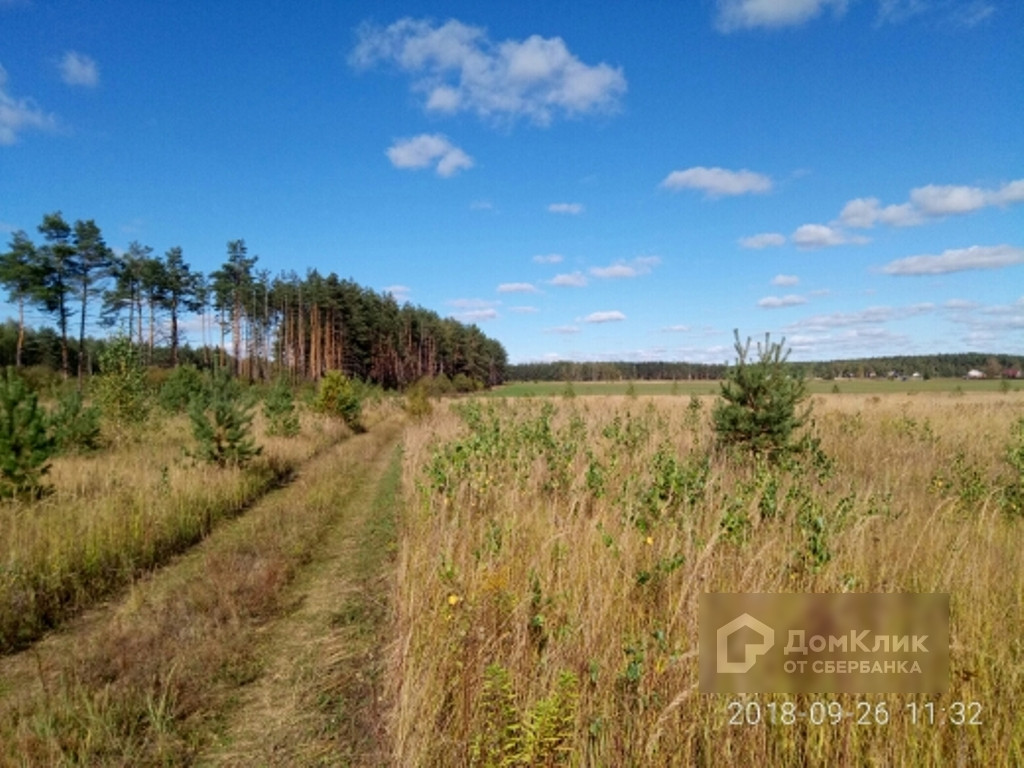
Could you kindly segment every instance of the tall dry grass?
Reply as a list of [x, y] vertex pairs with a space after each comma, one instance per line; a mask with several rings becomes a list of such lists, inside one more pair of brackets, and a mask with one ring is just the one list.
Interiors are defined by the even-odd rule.
[[54, 491], [40, 502], [0, 503], [0, 654], [26, 645], [83, 608], [112, 593], [205, 537], [221, 520], [240, 513], [270, 489], [286, 481], [301, 464], [350, 432], [339, 422], [305, 412], [302, 433], [296, 438], [267, 437], [260, 415], [253, 424], [264, 453], [245, 469], [219, 468], [194, 461], [185, 452], [193, 443], [187, 417], [161, 418], [149, 423], [139, 435], [93, 455], [55, 458], [48, 479]]
[[[825, 456], [805, 458], [787, 471], [760, 469], [712, 449], [709, 397], [690, 407], [686, 398], [491, 401], [438, 410], [409, 432], [405, 456], [406, 514], [399, 552], [392, 672], [394, 765], [865, 765], [1024, 765], [1024, 720], [1017, 709], [1024, 698], [1024, 521], [1002, 513], [1002, 488], [1011, 480], [1004, 455], [1012, 421], [1024, 415], [1024, 398], [994, 395], [817, 398], [814, 428]], [[823, 700], [884, 702], [892, 716], [887, 725], [727, 725], [727, 698], [697, 691], [697, 604], [701, 592], [949, 592], [952, 596], [952, 677], [948, 693], [935, 700], [937, 711], [955, 701], [980, 702], [983, 726], [913, 723], [906, 705], [926, 697], [752, 696], [763, 704]]]

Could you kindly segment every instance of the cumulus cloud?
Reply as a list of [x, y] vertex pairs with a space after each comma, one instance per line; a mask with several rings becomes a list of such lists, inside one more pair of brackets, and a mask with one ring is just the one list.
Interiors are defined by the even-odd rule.
[[532, 260], [537, 263], [553, 264], [562, 262], [564, 258], [561, 254], [553, 253], [551, 254], [540, 254], [533, 256]]
[[539, 289], [531, 283], [521, 282], [514, 282], [512, 283], [503, 283], [499, 285], [496, 290], [500, 293], [539, 293]]
[[558, 326], [546, 329], [545, 332], [555, 334], [561, 334], [565, 335], [579, 333], [580, 331], [579, 327], [574, 325], [564, 325], [562, 326]]
[[1024, 263], [1024, 248], [1004, 244], [995, 246], [981, 246], [977, 245], [962, 249], [951, 249], [937, 255], [917, 255], [895, 260], [885, 265], [881, 271], [893, 275], [932, 275], [971, 270], [998, 269]]
[[663, 332], [684, 333], [690, 331], [691, 327], [689, 325], [679, 324], [668, 326], [661, 329]]
[[799, 277], [794, 275], [778, 274], [770, 281], [772, 285], [781, 286], [790, 286], [799, 284]]
[[559, 37], [549, 38], [533, 35], [524, 40], [492, 41], [484, 28], [468, 25], [453, 19], [439, 26], [430, 21], [404, 18], [384, 28], [366, 23], [357, 30], [358, 41], [348, 60], [353, 67], [365, 69], [380, 63], [390, 65], [412, 76], [412, 91], [424, 95], [424, 106], [428, 112], [452, 114], [466, 110], [486, 119], [526, 118], [539, 125], [547, 125], [557, 117], [572, 117], [590, 113], [615, 111], [628, 85], [621, 69], [602, 63], [589, 65], [582, 62]]
[[819, 15], [824, 8], [831, 7], [836, 15], [841, 15], [845, 10], [848, 0], [718, 0], [717, 28], [723, 32], [732, 32], [740, 29], [757, 28], [777, 28], [800, 25]]
[[741, 247], [749, 249], [763, 249], [769, 247], [778, 247], [784, 245], [786, 241], [786, 237], [779, 233], [762, 233], [742, 238], [738, 242]]
[[803, 296], [790, 294], [782, 297], [772, 296], [764, 297], [757, 302], [758, 306], [762, 308], [780, 308], [801, 305], [807, 303], [807, 299]]
[[573, 215], [580, 215], [584, 210], [584, 206], [580, 203], [563, 203], [553, 203], [548, 205], [547, 209], [550, 213]]
[[879, 223], [897, 227], [917, 225], [924, 222], [924, 216], [910, 204], [890, 205], [883, 207], [877, 198], [859, 198], [849, 201], [840, 212], [839, 220], [843, 225], [854, 228], [870, 228]]
[[1001, 207], [1024, 202], [1024, 179], [1018, 179], [994, 188], [957, 185], [928, 185], [912, 189], [907, 202], [885, 206], [875, 197], [853, 199], [846, 204], [840, 214], [839, 221], [846, 226], [856, 228], [871, 228], [877, 223], [895, 226], [913, 226], [922, 224], [931, 219], [971, 213], [987, 207]]
[[509, 311], [519, 314], [532, 314], [539, 313], [540, 310], [536, 307], [532, 306], [515, 306], [509, 308]]
[[582, 287], [588, 284], [586, 276], [581, 271], [575, 271], [571, 273], [563, 273], [557, 275], [548, 282], [552, 285], [561, 286]]
[[637, 257], [629, 261], [621, 260], [606, 267], [594, 267], [589, 269], [589, 273], [593, 276], [604, 279], [615, 278], [631, 278], [650, 273], [653, 267], [660, 263], [660, 258], [656, 256]]
[[708, 168], [699, 166], [683, 170], [674, 170], [661, 182], [660, 186], [669, 190], [692, 189], [703, 190], [707, 198], [714, 198], [754, 193], [766, 193], [772, 189], [772, 180], [764, 175], [747, 170], [732, 171], [718, 167]]
[[96, 87], [99, 83], [99, 70], [95, 60], [90, 57], [74, 51], [67, 51], [61, 59], [59, 66], [61, 77], [64, 83], [75, 86], [81, 86], [89, 88]]
[[867, 242], [867, 238], [846, 235], [840, 228], [819, 224], [806, 224], [798, 228], [791, 236], [791, 240], [799, 247], [803, 249], [813, 249], [838, 246], [850, 243], [862, 244]]
[[55, 119], [41, 111], [32, 100], [13, 98], [7, 91], [7, 74], [5, 69], [0, 65], [0, 146], [14, 144], [22, 131], [31, 129], [50, 130], [55, 127]]
[[586, 316], [582, 321], [589, 323], [600, 323], [624, 321], [627, 317], [620, 311], [615, 310], [611, 311], [602, 311], [594, 312]]
[[386, 154], [394, 166], [401, 169], [420, 169], [435, 165], [436, 174], [448, 178], [460, 170], [473, 167], [473, 159], [461, 149], [455, 146], [442, 134], [422, 134], [411, 138], [398, 140], [387, 150]]

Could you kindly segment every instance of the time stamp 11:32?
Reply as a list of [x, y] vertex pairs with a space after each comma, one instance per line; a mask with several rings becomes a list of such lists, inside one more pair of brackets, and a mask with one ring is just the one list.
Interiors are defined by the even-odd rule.
[[793, 725], [797, 723], [809, 723], [813, 725], [838, 725], [845, 722], [857, 725], [886, 725], [898, 718], [905, 718], [913, 725], [933, 725], [946, 723], [956, 726], [979, 726], [983, 724], [981, 703], [973, 701], [955, 701], [942, 705], [932, 702], [910, 702], [900, 707], [892, 707], [886, 702], [858, 702], [851, 704], [844, 704], [838, 701], [814, 701], [804, 707], [790, 701], [761, 703], [757, 701], [729, 701], [726, 707], [728, 726]]

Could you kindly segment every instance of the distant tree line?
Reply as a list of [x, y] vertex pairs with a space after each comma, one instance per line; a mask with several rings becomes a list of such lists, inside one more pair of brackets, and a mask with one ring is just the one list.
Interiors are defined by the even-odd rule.
[[[801, 372], [806, 378], [879, 378], [911, 376], [916, 373], [923, 378], [963, 377], [970, 369], [978, 370], [993, 379], [1021, 369], [1020, 358], [1007, 355], [997, 355], [974, 352], [909, 356], [899, 356], [811, 362], [789, 362], [789, 369]], [[511, 381], [604, 381], [637, 380], [702, 380], [723, 378], [727, 369], [726, 363], [712, 364], [676, 362], [589, 362], [556, 361], [508, 365], [507, 378]]]
[[[319, 380], [330, 369], [387, 387], [403, 387], [425, 376], [462, 376], [488, 386], [504, 381], [508, 357], [503, 346], [476, 328], [394, 299], [331, 273], [325, 276], [311, 269], [303, 277], [293, 271], [272, 278], [268, 270], [256, 270], [258, 256], [250, 256], [243, 239], [228, 242], [225, 263], [207, 275], [192, 269], [177, 246], [158, 256], [151, 247], [133, 241], [122, 255], [109, 248], [94, 220], [79, 220], [70, 225], [59, 211], [45, 215], [38, 229], [43, 241], [38, 244], [24, 231], [14, 232], [6, 253], [0, 253], [0, 283], [18, 309], [18, 319], [0, 328], [0, 364], [52, 366], [68, 378], [75, 370], [80, 384], [94, 367], [104, 340], [86, 337], [87, 318], [94, 317], [112, 329], [118, 326], [141, 351], [147, 364], [173, 367], [182, 362], [227, 369], [237, 376], [256, 381], [283, 373], [295, 379]], [[196, 351], [183, 342], [182, 324], [186, 317], [198, 317], [201, 344]], [[39, 311], [53, 319], [55, 328], [29, 329], [24, 318], [27, 308]]]

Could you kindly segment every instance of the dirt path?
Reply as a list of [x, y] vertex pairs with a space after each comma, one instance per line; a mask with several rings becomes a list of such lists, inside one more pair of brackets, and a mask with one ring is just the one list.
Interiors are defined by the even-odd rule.
[[88, 612], [20, 654], [0, 658], [0, 767], [46, 765], [132, 766], [167, 765], [386, 765], [379, 669], [394, 542], [394, 516], [399, 492], [402, 420], [391, 417], [375, 424], [367, 434], [354, 436], [304, 465], [293, 484], [270, 494], [241, 517], [226, 523], [193, 550], [135, 584], [123, 597]]
[[394, 549], [394, 517], [400, 479], [401, 455], [399, 447], [381, 453], [366, 471], [360, 488], [345, 499], [335, 522], [312, 561], [288, 591], [286, 602], [297, 607], [262, 629], [257, 654], [262, 660], [263, 674], [240, 692], [238, 708], [231, 713], [224, 733], [196, 763], [206, 766], [305, 765], [385, 765], [380, 679], [381, 625], [386, 621], [387, 567]]

